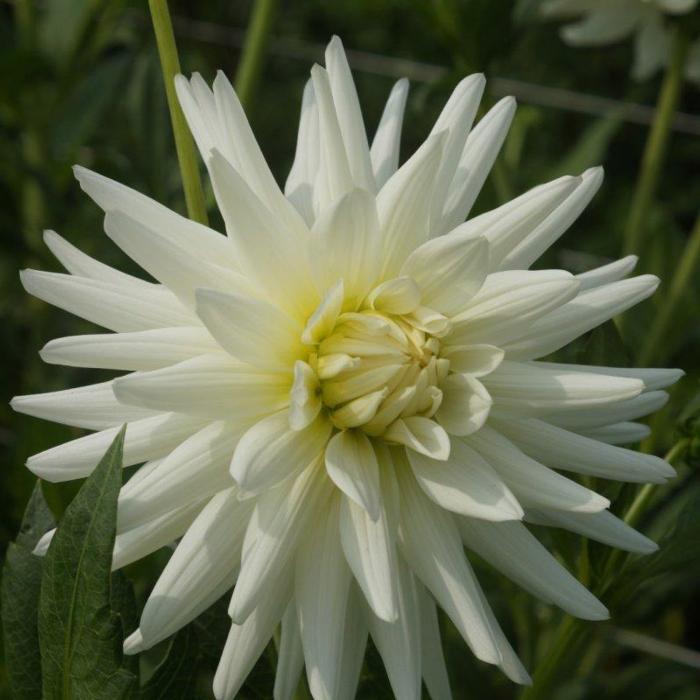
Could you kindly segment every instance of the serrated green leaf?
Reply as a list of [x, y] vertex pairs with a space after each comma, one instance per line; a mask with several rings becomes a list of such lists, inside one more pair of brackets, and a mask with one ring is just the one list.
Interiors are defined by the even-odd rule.
[[137, 678], [124, 666], [122, 653], [123, 633], [120, 615], [112, 611], [111, 564], [114, 543], [118, 493], [121, 485], [122, 456], [124, 433], [122, 429], [96, 468], [67, 509], [45, 558], [39, 608], [39, 634], [41, 649], [44, 700], [120, 700], [134, 696]]
[[193, 695], [193, 688], [196, 680], [197, 670], [196, 659], [198, 655], [198, 647], [196, 635], [190, 627], [184, 627], [172, 641], [166, 657], [140, 691], [139, 700], [190, 700]]
[[37, 483], [25, 511], [20, 532], [15, 543], [10, 544], [7, 551], [2, 578], [2, 612], [6, 668], [12, 695], [15, 700], [41, 700], [41, 664], [37, 620], [42, 568], [42, 559], [31, 553], [39, 538], [54, 525], [54, 520], [41, 491], [41, 485]]

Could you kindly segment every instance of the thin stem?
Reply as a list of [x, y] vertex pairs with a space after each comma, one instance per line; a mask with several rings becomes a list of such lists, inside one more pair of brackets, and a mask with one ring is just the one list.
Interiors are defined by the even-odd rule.
[[666, 71], [657, 104], [656, 114], [646, 144], [640, 171], [624, 236], [625, 254], [638, 253], [645, 230], [649, 208], [655, 194], [668, 142], [673, 120], [679, 101], [689, 43], [688, 36], [678, 27], [674, 35], [670, 62]]
[[551, 651], [539, 665], [533, 677], [533, 684], [523, 690], [519, 700], [547, 700], [552, 697], [552, 692], [562, 674], [563, 670], [568, 669], [571, 660], [578, 658], [580, 645], [583, 638], [584, 626], [580, 621], [572, 617], [568, 616], [563, 619], [554, 635], [554, 640], [550, 647]]
[[235, 79], [235, 86], [237, 94], [243, 106], [249, 109], [253, 100], [255, 90], [261, 70], [272, 23], [277, 9], [278, 0], [256, 0], [253, 9], [249, 26], [247, 30], [240, 61]]
[[663, 298], [661, 306], [647, 335], [641, 349], [637, 365], [646, 366], [664, 359], [660, 349], [663, 345], [663, 339], [670, 327], [676, 311], [679, 307], [685, 290], [689, 287], [692, 276], [700, 262], [700, 216], [699, 214], [679, 261], [678, 268], [671, 282], [670, 288]]
[[160, 59], [164, 82], [183, 185], [188, 215], [191, 219], [207, 225], [208, 221], [203, 191], [193, 140], [177, 98], [173, 78], [180, 73], [180, 65], [167, 0], [148, 0]]

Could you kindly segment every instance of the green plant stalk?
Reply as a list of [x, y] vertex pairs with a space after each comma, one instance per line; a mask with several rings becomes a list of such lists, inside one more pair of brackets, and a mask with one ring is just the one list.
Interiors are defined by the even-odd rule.
[[[587, 636], [588, 630], [595, 629], [594, 624], [568, 616], [562, 620], [550, 646], [551, 651], [539, 666], [533, 677], [533, 685], [524, 690], [518, 700], [549, 700], [561, 678], [569, 677], [572, 670], [580, 660], [580, 653]], [[625, 515], [624, 522], [633, 527], [639, 522], [654, 493], [656, 485], [647, 484], [639, 492]], [[604, 567], [604, 573], [600, 587], [596, 592], [600, 594], [606, 590], [615, 579], [627, 554], [618, 550], [612, 550]], [[683, 454], [689, 443], [689, 438], [683, 438], [676, 443], [666, 456], [666, 461], [673, 463]]]
[[208, 221], [202, 184], [193, 140], [186, 123], [184, 115], [178, 101], [174, 84], [174, 77], [180, 73], [180, 65], [167, 0], [149, 0], [149, 6], [160, 59], [166, 93], [187, 208], [188, 216], [195, 221], [206, 225]]
[[677, 27], [673, 40], [671, 59], [665, 74], [658, 100], [654, 121], [650, 130], [642, 159], [641, 168], [624, 234], [624, 254], [638, 253], [646, 227], [649, 207], [654, 197], [666, 151], [673, 120], [680, 96], [689, 44], [688, 36]]
[[676, 310], [680, 305], [684, 292], [690, 284], [691, 279], [700, 262], [700, 216], [699, 214], [680, 259], [676, 273], [671, 281], [670, 288], [662, 300], [661, 306], [645, 339], [639, 355], [637, 364], [641, 366], [648, 366], [653, 362], [661, 362], [666, 358], [659, 350], [663, 345], [663, 339], [673, 320]]
[[261, 71], [271, 27], [277, 8], [278, 0], [256, 0], [253, 7], [251, 19], [247, 31], [237, 72], [235, 78], [235, 86], [237, 94], [244, 108], [249, 109], [254, 98], [255, 91]]

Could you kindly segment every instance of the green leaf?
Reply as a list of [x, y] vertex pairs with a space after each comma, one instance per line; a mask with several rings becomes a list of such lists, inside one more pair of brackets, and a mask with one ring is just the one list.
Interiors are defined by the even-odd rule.
[[165, 658], [142, 688], [139, 696], [140, 700], [190, 700], [193, 696], [193, 690], [197, 674], [197, 665], [195, 661], [198, 655], [198, 647], [196, 635], [190, 627], [184, 627], [173, 640]]
[[122, 429], [96, 468], [67, 509], [46, 556], [42, 580], [39, 610], [39, 631], [45, 700], [118, 700], [133, 697], [137, 678], [123, 663], [122, 645], [124, 636], [120, 616], [112, 611], [111, 561], [114, 543], [118, 493], [121, 486], [122, 457], [124, 433]]
[[21, 529], [16, 542], [9, 545], [3, 571], [1, 595], [6, 669], [14, 700], [41, 700], [41, 664], [37, 623], [42, 567], [42, 558], [31, 553], [39, 538], [54, 525], [53, 517], [42, 494], [40, 483], [37, 482], [24, 514]]

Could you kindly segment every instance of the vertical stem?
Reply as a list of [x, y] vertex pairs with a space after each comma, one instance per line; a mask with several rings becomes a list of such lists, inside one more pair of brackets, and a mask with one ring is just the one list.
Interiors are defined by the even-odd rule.
[[255, 90], [261, 70], [271, 27], [277, 7], [278, 0], [255, 0], [252, 12], [252, 16], [248, 27], [240, 61], [235, 79], [235, 86], [237, 94], [244, 108], [249, 109], [253, 100]]
[[646, 226], [649, 207], [654, 197], [665, 154], [673, 118], [679, 101], [689, 43], [687, 35], [677, 27], [673, 39], [671, 59], [665, 74], [658, 100], [655, 117], [648, 138], [642, 160], [641, 169], [624, 235], [624, 246], [625, 254], [638, 253]]
[[149, 0], [149, 4], [161, 65], [183, 186], [188, 214], [191, 219], [204, 224], [208, 222], [204, 197], [193, 139], [189, 131], [175, 91], [174, 77], [181, 72], [167, 0]]
[[684, 292], [690, 285], [691, 279], [700, 262], [700, 215], [698, 215], [691, 233], [679, 261], [677, 270], [671, 281], [670, 287], [662, 300], [661, 306], [645, 339], [640, 352], [637, 364], [643, 367], [649, 365], [653, 362], [665, 359], [659, 349], [663, 344], [663, 338], [670, 326], [675, 312], [680, 305]]

